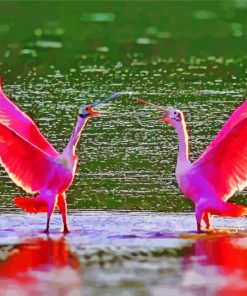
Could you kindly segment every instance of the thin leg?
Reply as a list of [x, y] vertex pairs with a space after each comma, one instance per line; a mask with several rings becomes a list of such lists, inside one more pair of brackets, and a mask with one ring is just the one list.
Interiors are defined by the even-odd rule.
[[47, 207], [47, 219], [46, 230], [45, 228], [44, 233], [49, 233], [49, 229], [50, 219], [55, 207], [57, 199], [56, 193], [53, 192], [49, 190], [45, 190], [47, 191], [42, 192], [42, 194], [40, 194], [40, 198], [42, 195], [42, 199], [46, 201]]
[[207, 211], [205, 211], [203, 217], [203, 219], [206, 225], [206, 229], [209, 230], [211, 229], [211, 214]]
[[202, 233], [204, 231], [201, 228], [201, 224], [202, 218], [204, 215], [205, 210], [204, 209], [201, 204], [197, 205], [196, 206], [196, 210], [195, 208], [196, 214], [197, 230], [198, 233]]
[[69, 233], [70, 232], [68, 227], [67, 220], [67, 208], [66, 195], [64, 192], [63, 194], [59, 194], [58, 197], [58, 207], [62, 216], [63, 222], [63, 227], [62, 232], [67, 233]]
[[47, 220], [46, 228], [43, 232], [47, 234], [49, 233], [49, 227], [50, 219], [50, 215], [49, 217], [48, 215]]

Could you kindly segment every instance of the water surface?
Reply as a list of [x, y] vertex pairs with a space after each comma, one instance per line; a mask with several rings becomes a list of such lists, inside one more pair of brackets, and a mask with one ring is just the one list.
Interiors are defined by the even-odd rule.
[[[0, 295], [48, 295], [52, 289], [54, 295], [76, 296], [81, 295], [157, 296], [164, 295], [246, 295], [246, 219], [225, 218], [213, 220], [218, 232], [210, 235], [196, 235], [193, 205], [178, 191], [174, 173], [177, 151], [177, 137], [174, 130], [157, 119], [160, 114], [150, 107], [137, 104], [133, 98], [144, 98], [162, 106], [173, 106], [183, 111], [189, 131], [191, 161], [197, 159], [217, 133], [233, 110], [247, 97], [246, 83], [247, 61], [246, 1], [229, 0], [225, 1], [71, 1], [0, 1], [0, 72], [6, 94], [25, 112], [35, 120], [41, 130], [58, 151], [62, 152], [73, 130], [80, 106], [119, 91], [128, 93], [119, 99], [99, 108], [112, 114], [90, 120], [83, 131], [78, 149], [79, 165], [75, 180], [68, 193], [69, 219], [72, 233], [65, 237], [60, 234], [61, 218], [58, 214], [52, 215], [51, 227], [52, 231], [49, 238], [39, 232], [45, 227], [45, 215], [32, 216], [14, 210], [13, 199], [17, 195], [26, 197], [26, 193], [12, 183], [4, 170], [0, 168]], [[246, 205], [246, 191], [237, 195], [232, 200]], [[109, 211], [93, 211], [105, 208]], [[119, 212], [112, 209], [127, 210]]]
[[[121, 68], [117, 70], [113, 67], [104, 66], [106, 73], [92, 71], [91, 67], [86, 67], [76, 73], [65, 74], [53, 69], [45, 77], [34, 74], [26, 78], [20, 77], [12, 84], [4, 84], [5, 91], [22, 109], [34, 118], [41, 130], [59, 152], [62, 152], [73, 130], [79, 108], [82, 104], [93, 102], [98, 98], [107, 96], [117, 91], [129, 91], [119, 99], [99, 108], [103, 111], [111, 112], [111, 114], [89, 120], [82, 134], [78, 149], [78, 155], [80, 160], [75, 180], [68, 193], [69, 207], [74, 208], [142, 209], [168, 211], [180, 211], [191, 210], [191, 205], [178, 191], [174, 174], [177, 152], [177, 136], [174, 130], [157, 119], [160, 114], [150, 107], [136, 103], [134, 98], [141, 97], [164, 106], [175, 106], [184, 112], [188, 126], [190, 138], [190, 156], [193, 161], [200, 155], [217, 133], [233, 110], [243, 101], [246, 95], [245, 80], [240, 78], [227, 81], [220, 79], [218, 74], [214, 79], [204, 80], [194, 71], [202, 64], [207, 67], [210, 61], [201, 59], [196, 64], [192, 61], [179, 66], [181, 70], [179, 77], [171, 76], [177, 69], [177, 64], [170, 64], [165, 60], [157, 64], [135, 65]], [[0, 186], [3, 205], [11, 206], [13, 196], [23, 194], [16, 186], [11, 183], [5, 172], [1, 170]], [[184, 73], [194, 77], [195, 81], [180, 80]], [[226, 61], [219, 65], [223, 72], [226, 68]], [[237, 201], [244, 202], [244, 198], [240, 196]], [[170, 68], [169, 73], [166, 69], [168, 64]], [[143, 66], [146, 72], [142, 76]], [[191, 70], [190, 63], [195, 65]]]
[[57, 295], [173, 295], [227, 295], [242, 295], [247, 292], [246, 279], [246, 231], [247, 223], [245, 218], [233, 219], [235, 218], [214, 219], [215, 233], [203, 235], [195, 232], [195, 217], [191, 214], [172, 214], [145, 212], [132, 212], [76, 211], [70, 213], [69, 218], [71, 233], [64, 237], [59, 231], [61, 224], [61, 218], [57, 213], [53, 217], [51, 223], [51, 233], [49, 237], [41, 233], [44, 227], [45, 215], [41, 214], [35, 215], [23, 214], [19, 212], [1, 215], [0, 220], [1, 229], [0, 260], [0, 294], [4, 295], [16, 291], [25, 295], [49, 295], [51, 289]]
[[[114, 113], [89, 121], [83, 133], [78, 150], [80, 161], [75, 181], [68, 194], [70, 208], [155, 210], [156, 211], [191, 211], [192, 205], [178, 191], [174, 175], [177, 150], [177, 138], [174, 130], [157, 120], [158, 113], [150, 107], [142, 106], [134, 102], [133, 98], [142, 97], [160, 105], [177, 107], [184, 112], [189, 131], [191, 160], [195, 160], [211, 141], [230, 114], [247, 97], [246, 84], [247, 47], [246, 22], [247, 5], [245, 1], [230, 0], [228, 1], [158, 1], [154, 2], [126, 1], [109, 2], [101, 1], [48, 2], [38, 1], [1, 1], [0, 40], [0, 71], [6, 93], [28, 114], [33, 118], [45, 135], [60, 153], [62, 152], [73, 130], [79, 107], [83, 104], [93, 102], [97, 99], [121, 91], [130, 93], [100, 109]], [[12, 206], [13, 196], [25, 194], [11, 183], [5, 172], [1, 169], [0, 180], [1, 205], [8, 208]], [[245, 204], [245, 198], [241, 195], [236, 200]]]

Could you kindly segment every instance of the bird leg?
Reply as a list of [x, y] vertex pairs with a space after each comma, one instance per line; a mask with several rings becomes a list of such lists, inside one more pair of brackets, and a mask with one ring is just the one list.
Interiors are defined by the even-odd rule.
[[209, 212], [207, 211], [205, 211], [203, 217], [203, 219], [206, 225], [206, 229], [209, 230], [211, 230], [211, 216]]
[[[211, 223], [210, 214], [207, 210], [208, 207], [204, 201], [203, 200], [197, 204], [196, 207], [195, 211], [196, 211], [197, 230], [198, 233], [214, 233], [214, 231], [211, 227]], [[201, 227], [201, 223], [202, 219], [203, 219], [206, 225], [206, 229], [202, 229]]]
[[206, 230], [202, 230], [201, 225], [202, 218], [204, 217], [205, 209], [205, 207], [204, 207], [202, 202], [200, 202], [196, 205], [195, 210], [195, 211], [197, 226], [197, 232], [200, 233], [204, 233], [205, 231]]
[[67, 208], [66, 195], [64, 192], [63, 194], [59, 194], [58, 197], [58, 207], [62, 216], [63, 222], [63, 227], [62, 232], [65, 233], [65, 234], [70, 232], [68, 227], [67, 220]]
[[49, 229], [50, 219], [55, 207], [57, 199], [57, 197], [56, 193], [52, 192], [49, 190], [48, 190], [41, 194], [40, 195], [46, 200], [47, 208], [47, 221], [46, 228], [43, 232], [47, 234], [49, 233]]
[[47, 222], [46, 229], [42, 232], [48, 234], [49, 232], [49, 226], [50, 220], [50, 216], [47, 217]]

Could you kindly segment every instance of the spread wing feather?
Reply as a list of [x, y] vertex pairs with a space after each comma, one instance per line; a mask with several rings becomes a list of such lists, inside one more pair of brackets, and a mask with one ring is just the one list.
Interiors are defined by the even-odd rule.
[[8, 98], [3, 91], [0, 84], [0, 122], [18, 133], [21, 136], [34, 145], [48, 154], [52, 156], [58, 156], [59, 153], [53, 147], [42, 134], [38, 128], [29, 116], [28, 116], [23, 112], [12, 102]]
[[10, 177], [17, 185], [21, 187], [25, 190], [30, 193], [34, 193], [39, 191], [43, 186], [47, 184], [52, 177], [56, 168], [57, 164], [53, 158], [16, 133], [17, 132], [1, 123], [0, 124], [0, 161], [6, 170]]
[[207, 150], [193, 165], [193, 169], [195, 169], [202, 174], [202, 176], [217, 188], [217, 192], [222, 199], [226, 200], [230, 197], [237, 191], [242, 190], [247, 184], [247, 113], [246, 111], [247, 107], [246, 102], [241, 106], [243, 109], [237, 109], [227, 122], [226, 124]]
[[217, 135], [207, 148], [202, 154], [198, 160], [203, 157], [227, 135], [230, 130], [242, 120], [247, 117], [247, 99], [233, 112]]

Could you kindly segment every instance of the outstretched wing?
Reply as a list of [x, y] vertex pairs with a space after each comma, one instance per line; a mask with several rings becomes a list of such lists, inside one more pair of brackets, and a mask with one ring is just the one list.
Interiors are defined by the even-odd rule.
[[41, 188], [45, 187], [54, 174], [58, 165], [51, 156], [47, 154], [19, 135], [13, 130], [1, 123], [0, 124], [0, 161], [6, 170], [9, 176], [17, 185], [21, 187], [25, 190], [30, 193], [38, 192]]
[[226, 123], [221, 131], [205, 152], [193, 165], [192, 169], [196, 169], [208, 182], [214, 186], [218, 195], [221, 199], [226, 200], [236, 192], [242, 190], [247, 184], [247, 101], [245, 101], [233, 114]]
[[29, 116], [28, 116], [23, 112], [12, 102], [8, 98], [4, 93], [0, 84], [0, 122], [13, 130], [28, 141], [42, 150], [46, 153], [52, 156], [57, 156], [58, 152], [54, 148], [41, 133], [38, 128]]
[[217, 135], [214, 139], [202, 154], [198, 160], [202, 158], [227, 135], [230, 130], [242, 120], [246, 117], [247, 117], [247, 99], [233, 112]]

